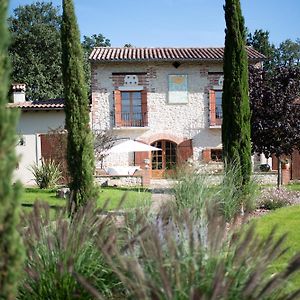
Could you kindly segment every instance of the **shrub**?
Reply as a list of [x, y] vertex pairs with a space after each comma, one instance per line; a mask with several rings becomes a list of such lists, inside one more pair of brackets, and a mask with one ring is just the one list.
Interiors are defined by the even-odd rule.
[[206, 213], [203, 209], [207, 202], [217, 203], [218, 208], [229, 223], [232, 220], [241, 213], [242, 210], [249, 212], [256, 208], [256, 199], [258, 190], [258, 186], [252, 179], [245, 186], [237, 185], [238, 180], [235, 180], [239, 173], [236, 166], [231, 167], [233, 168], [228, 169], [221, 185], [213, 185], [213, 176], [207, 176], [202, 174], [190, 173], [182, 174], [174, 188], [175, 202], [177, 207], [179, 210], [186, 209], [192, 209], [197, 217], [206, 215]]
[[[155, 218], [150, 218], [141, 214], [136, 218], [137, 222], [129, 224], [128, 230], [124, 230], [121, 244], [112, 239], [106, 247], [100, 246], [113, 270], [128, 289], [130, 294], [122, 299], [157, 299], [161, 300], [220, 299], [295, 299], [298, 293], [286, 295], [283, 289], [287, 283], [287, 279], [300, 268], [300, 256], [295, 256], [286, 269], [280, 273], [270, 274], [269, 268], [273, 261], [282, 255], [286, 251], [282, 248], [284, 237], [276, 239], [274, 229], [267, 238], [261, 238], [255, 232], [254, 227], [250, 227], [246, 232], [236, 233], [227, 237], [224, 219], [219, 216], [214, 206], [206, 207], [208, 222], [206, 227], [201, 225], [201, 220], [197, 219], [187, 209], [179, 214], [175, 211], [164, 210]], [[96, 292], [87, 281], [81, 281], [82, 285], [100, 299], [101, 295]]]
[[119, 291], [119, 281], [105, 262], [102, 254], [102, 250], [97, 248], [96, 244], [102, 239], [107, 240], [109, 236], [109, 232], [111, 217], [99, 218], [100, 210], [95, 210], [92, 204], [80, 209], [73, 217], [72, 221], [65, 218], [63, 214], [58, 215], [56, 221], [51, 221], [49, 215], [49, 206], [45, 204], [40, 204], [36, 202], [32, 213], [23, 220], [23, 238], [27, 256], [25, 263], [25, 271], [24, 278], [19, 287], [19, 299], [37, 300], [44, 299], [92, 299], [89, 293], [85, 291], [72, 275], [72, 273], [79, 273], [87, 279], [105, 295], [105, 299], [109, 299], [113, 292]]
[[271, 210], [279, 208], [290, 205], [293, 203], [293, 199], [295, 198], [295, 192], [287, 190], [288, 189], [283, 188], [277, 189], [279, 188], [267, 188], [262, 190], [260, 197], [258, 198], [257, 205], [260, 208]]
[[34, 175], [35, 181], [39, 188], [43, 189], [44, 188], [54, 188], [62, 177], [62, 173], [60, 170], [60, 165], [56, 163], [56, 162], [52, 160], [48, 160], [46, 161], [42, 158], [41, 165], [35, 164], [30, 167], [30, 169], [33, 175]]

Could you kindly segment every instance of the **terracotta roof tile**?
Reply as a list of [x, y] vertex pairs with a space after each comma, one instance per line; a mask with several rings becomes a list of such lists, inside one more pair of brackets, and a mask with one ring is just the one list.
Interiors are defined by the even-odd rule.
[[[175, 60], [184, 61], [222, 61], [224, 53], [224, 48], [122, 48], [102, 47], [94, 48], [89, 58], [91, 61], [110, 62], [115, 62], [120, 61], [124, 62], [135, 61], [177, 61]], [[266, 57], [251, 47], [246, 47], [247, 52], [250, 61], [262, 61]]]
[[64, 108], [64, 99], [48, 99], [50, 100], [40, 101], [30, 101], [15, 103], [10, 103], [9, 102], [8, 107], [15, 108], [20, 108], [24, 111], [37, 110], [63, 110]]

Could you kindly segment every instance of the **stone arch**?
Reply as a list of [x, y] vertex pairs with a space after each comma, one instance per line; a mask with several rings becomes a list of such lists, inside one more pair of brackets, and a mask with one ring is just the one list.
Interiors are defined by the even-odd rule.
[[177, 136], [169, 133], [156, 133], [147, 137], [139, 138], [140, 141], [146, 143], [150, 145], [152, 143], [159, 140], [168, 140], [173, 142], [177, 144], [177, 145], [181, 143], [186, 140], [182, 137]]

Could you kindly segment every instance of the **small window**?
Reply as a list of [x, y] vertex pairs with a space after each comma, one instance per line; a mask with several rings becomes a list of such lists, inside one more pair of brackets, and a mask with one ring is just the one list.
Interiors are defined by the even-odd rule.
[[211, 149], [211, 161], [220, 162], [222, 161], [222, 149]]
[[220, 126], [222, 123], [222, 119], [223, 115], [222, 110], [222, 90], [210, 90], [209, 93], [209, 108], [210, 126]]
[[215, 91], [216, 98], [216, 102], [215, 106], [216, 105], [215, 109], [216, 119], [222, 119], [223, 115], [222, 117], [222, 91]]

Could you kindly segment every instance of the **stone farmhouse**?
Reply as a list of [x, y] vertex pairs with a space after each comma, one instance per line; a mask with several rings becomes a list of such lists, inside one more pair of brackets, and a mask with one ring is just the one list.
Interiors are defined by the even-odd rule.
[[[127, 152], [108, 155], [104, 162], [104, 168], [115, 167], [125, 170], [127, 166], [139, 166], [151, 178], [160, 178], [170, 175], [173, 169], [187, 161], [205, 164], [214, 168], [221, 161], [222, 153], [221, 135], [222, 113], [221, 105], [223, 77], [223, 48], [95, 48], [90, 57], [92, 72], [92, 92], [90, 122], [92, 130], [111, 130], [117, 139], [131, 139], [160, 148], [163, 151], [145, 152]], [[17, 152], [21, 158], [15, 174], [26, 185], [34, 185], [34, 179], [29, 167], [35, 163], [40, 163], [42, 158], [52, 157], [53, 149], [57, 148], [49, 137], [49, 130], [65, 127], [64, 99], [51, 99], [47, 101], [25, 101], [25, 84], [14, 84], [13, 89], [13, 102], [8, 106], [21, 108], [21, 115], [17, 130], [19, 137]], [[264, 58], [260, 53], [249, 47], [247, 51], [250, 64], [260, 66]], [[291, 179], [300, 179], [300, 167], [293, 167], [300, 164], [300, 156], [297, 152], [292, 158]], [[254, 159], [256, 164], [268, 163], [276, 170], [276, 160], [266, 160], [263, 155]]]
[[[163, 151], [127, 153], [111, 155], [105, 160], [105, 165], [126, 166], [135, 165], [150, 168], [150, 178], [160, 178], [168, 174], [177, 166], [188, 160], [209, 162], [221, 160], [222, 151], [221, 138], [222, 111], [221, 107], [223, 76], [223, 60], [224, 48], [100, 48], [94, 49], [90, 56], [90, 60], [92, 68], [92, 94], [91, 125], [94, 130], [112, 130], [118, 138], [130, 138], [162, 149]], [[250, 63], [260, 66], [264, 56], [248, 46], [247, 51]]]

